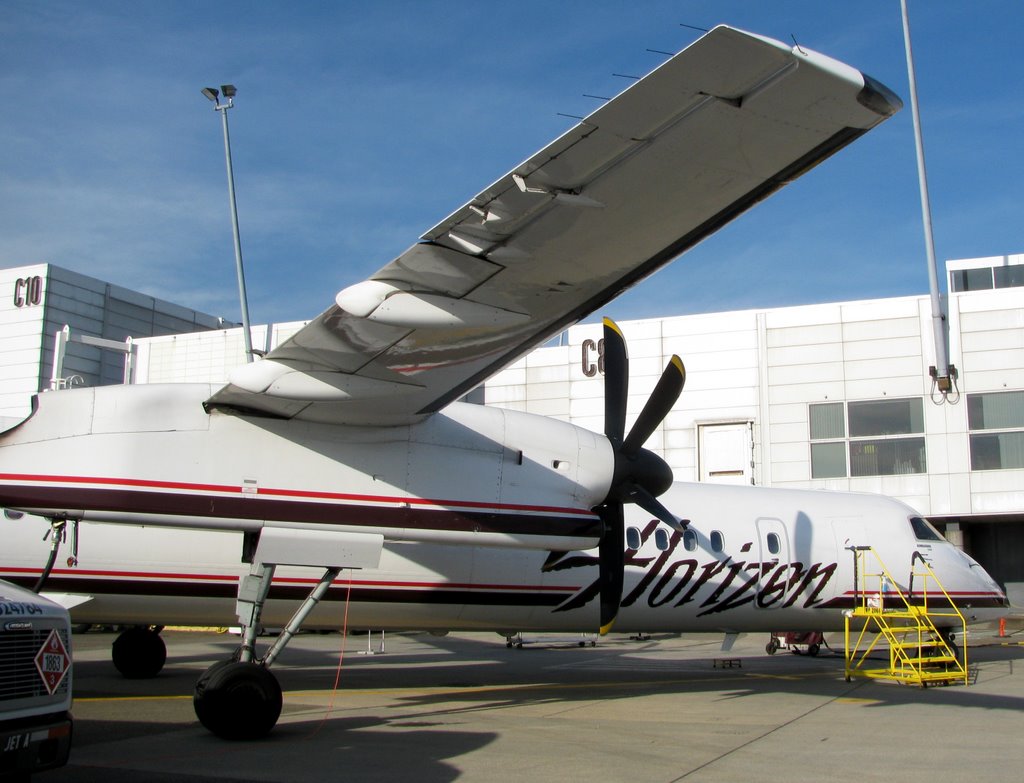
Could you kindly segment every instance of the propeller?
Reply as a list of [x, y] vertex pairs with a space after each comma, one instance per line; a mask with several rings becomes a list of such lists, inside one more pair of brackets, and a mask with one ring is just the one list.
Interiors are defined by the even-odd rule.
[[676, 402], [685, 382], [685, 369], [680, 357], [673, 355], [629, 433], [625, 435], [625, 422], [628, 391], [628, 358], [625, 341], [621, 331], [611, 319], [604, 318], [605, 409], [605, 433], [614, 451], [613, 477], [607, 497], [594, 510], [602, 521], [604, 530], [599, 545], [600, 632], [603, 636], [610, 630], [618, 613], [623, 587], [624, 555], [624, 503], [634, 503], [677, 530], [683, 531], [687, 527], [656, 499], [672, 485], [673, 477], [671, 469], [661, 457], [642, 447]]

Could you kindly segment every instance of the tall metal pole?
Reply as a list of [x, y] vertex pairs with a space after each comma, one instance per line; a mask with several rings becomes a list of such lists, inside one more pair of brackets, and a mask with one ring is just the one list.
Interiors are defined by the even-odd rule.
[[939, 390], [944, 393], [951, 390], [951, 368], [948, 361], [946, 343], [946, 320], [943, 311], [938, 286], [938, 276], [934, 245], [920, 117], [918, 105], [915, 71], [912, 52], [907, 0], [901, 0], [901, 5], [912, 112], [916, 148], [920, 195], [922, 208], [925, 241], [928, 264], [931, 311], [935, 349], [936, 366], [932, 368]]
[[222, 90], [228, 102], [222, 104], [215, 100], [215, 110], [221, 113], [222, 118], [230, 209], [231, 214], [235, 257], [242, 319], [245, 353], [247, 362], [253, 362], [253, 353], [245, 282], [236, 204], [230, 143], [227, 110], [233, 107], [233, 99], [236, 89], [231, 85], [224, 85]]

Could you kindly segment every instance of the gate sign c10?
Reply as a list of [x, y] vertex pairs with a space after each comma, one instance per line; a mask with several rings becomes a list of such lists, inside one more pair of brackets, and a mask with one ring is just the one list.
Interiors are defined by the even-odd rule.
[[42, 300], [43, 281], [40, 275], [26, 278], [20, 278], [15, 281], [13, 302], [16, 307], [20, 308], [30, 306], [39, 305]]

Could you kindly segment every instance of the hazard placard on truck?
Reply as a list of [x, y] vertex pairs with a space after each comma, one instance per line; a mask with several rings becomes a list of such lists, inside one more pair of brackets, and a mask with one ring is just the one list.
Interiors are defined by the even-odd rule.
[[12, 775], [24, 776], [67, 764], [72, 735], [71, 699], [72, 691], [71, 627], [67, 610], [52, 601], [6, 582], [0, 581], [0, 779]]

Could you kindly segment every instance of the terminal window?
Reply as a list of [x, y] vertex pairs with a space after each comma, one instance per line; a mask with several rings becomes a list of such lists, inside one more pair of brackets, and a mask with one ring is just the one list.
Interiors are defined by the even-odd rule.
[[914, 474], [927, 472], [924, 432], [923, 404], [921, 398], [908, 398], [815, 404], [809, 406], [812, 478], [826, 478]]
[[972, 470], [1024, 469], [1024, 390], [992, 393], [968, 394], [967, 399], [971, 466]]
[[982, 268], [955, 270], [951, 272], [951, 281], [955, 292], [993, 289], [992, 267]]
[[1019, 264], [1001, 267], [993, 268], [994, 282], [994, 288], [1024, 287], [1024, 265]]
[[949, 273], [953, 292], [959, 292], [1020, 287], [1024, 287], [1024, 264], [1012, 264], [1003, 266], [953, 270]]

